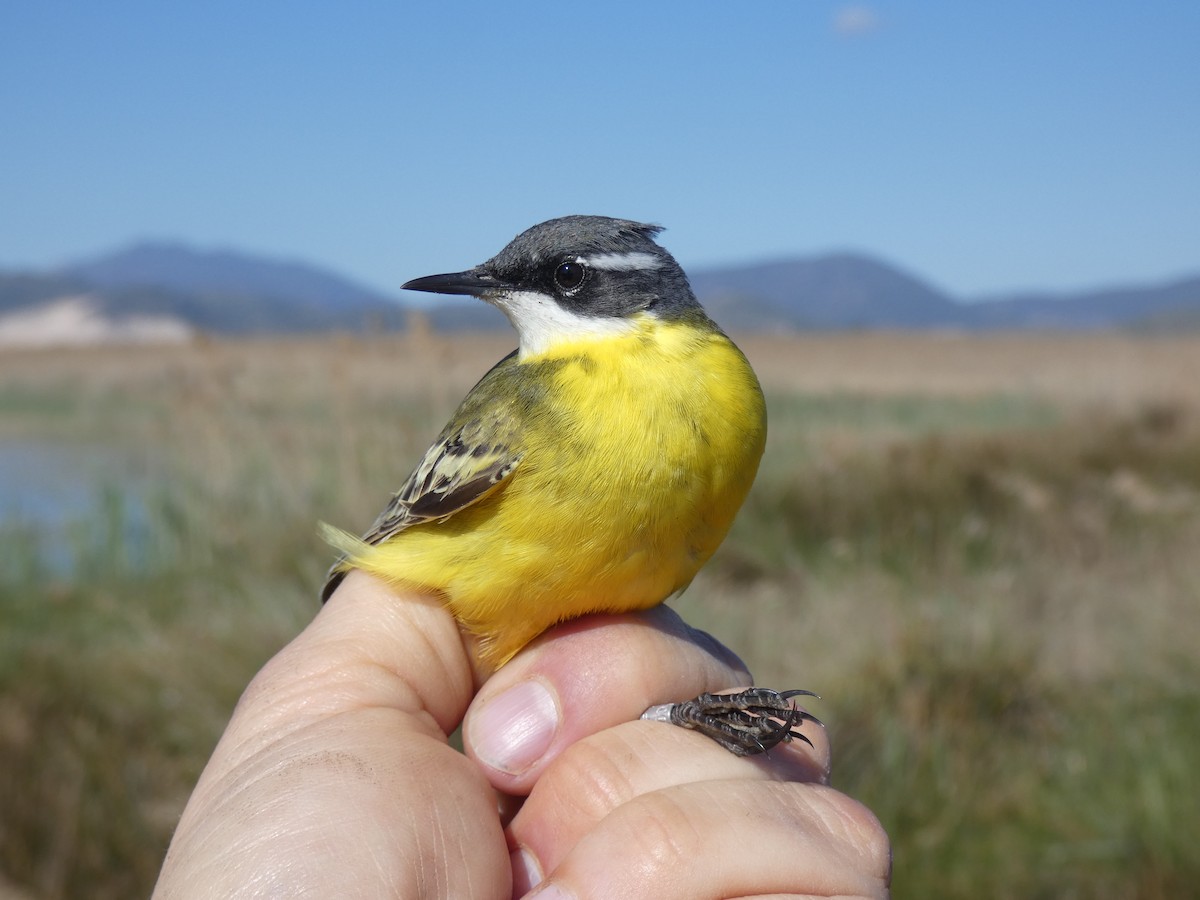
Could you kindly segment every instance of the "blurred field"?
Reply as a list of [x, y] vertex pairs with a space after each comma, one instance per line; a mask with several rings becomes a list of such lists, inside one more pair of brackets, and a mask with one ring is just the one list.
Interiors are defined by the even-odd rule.
[[[811, 688], [834, 740], [835, 784], [875, 809], [895, 841], [896, 897], [1177, 897], [1194, 895], [1200, 879], [1200, 775], [1200, 337], [860, 335], [749, 338], [742, 341], [770, 395], [771, 435], [760, 479], [729, 540], [676, 607], [744, 655], [762, 683]], [[0, 437], [120, 456], [124, 481], [106, 482], [60, 537], [66, 553], [48, 552], [33, 521], [0, 522], [0, 897], [145, 896], [182, 805], [245, 682], [311, 615], [328, 554], [315, 536], [319, 518], [355, 529], [367, 525], [467, 388], [513, 344], [508, 336], [422, 337], [202, 343], [185, 347], [6, 353], [0, 357]]]

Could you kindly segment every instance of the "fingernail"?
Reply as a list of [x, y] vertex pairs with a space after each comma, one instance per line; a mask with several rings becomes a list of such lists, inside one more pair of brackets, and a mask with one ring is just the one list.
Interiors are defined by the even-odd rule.
[[575, 900], [575, 894], [555, 884], [551, 883], [526, 896], [525, 900]]
[[537, 679], [519, 683], [486, 703], [472, 719], [470, 730], [472, 745], [478, 758], [490, 767], [509, 774], [521, 773], [543, 756], [551, 744], [559, 723], [558, 706], [549, 688]]
[[523, 896], [539, 884], [545, 877], [535, 856], [524, 848], [513, 852], [510, 856], [510, 861], [513, 877], [513, 896]]

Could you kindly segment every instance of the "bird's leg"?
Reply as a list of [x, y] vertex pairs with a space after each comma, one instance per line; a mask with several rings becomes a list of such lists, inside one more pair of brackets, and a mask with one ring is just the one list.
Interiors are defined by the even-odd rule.
[[779, 744], [796, 738], [812, 745], [810, 740], [796, 728], [806, 721], [821, 724], [817, 718], [797, 708], [790, 699], [797, 696], [816, 696], [813, 692], [804, 690], [777, 691], [764, 688], [753, 688], [731, 694], [703, 694], [692, 700], [652, 707], [642, 714], [643, 719], [666, 722], [704, 734], [735, 755], [746, 756], [764, 753]]

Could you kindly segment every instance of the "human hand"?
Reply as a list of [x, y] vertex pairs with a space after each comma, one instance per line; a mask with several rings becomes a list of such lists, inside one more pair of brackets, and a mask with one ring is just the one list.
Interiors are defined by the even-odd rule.
[[[379, 582], [355, 572], [308, 628], [263, 669], [248, 688], [188, 804], [166, 858], [156, 897], [229, 897], [253, 895], [508, 898], [546, 875], [542, 897], [720, 897], [790, 893], [824, 896], [886, 896], [887, 839], [869, 811], [825, 786], [829, 749], [820, 728], [806, 728], [816, 747], [794, 742], [764, 758], [738, 759], [702, 736], [636, 717], [653, 704], [748, 683], [748, 675], [734, 658], [662, 607], [636, 615], [594, 617], [560, 626], [525, 650], [475, 692], [471, 668], [457, 625], [434, 598], [398, 595]], [[465, 756], [449, 746], [446, 737], [464, 717]], [[529, 795], [523, 804], [502, 797]]]

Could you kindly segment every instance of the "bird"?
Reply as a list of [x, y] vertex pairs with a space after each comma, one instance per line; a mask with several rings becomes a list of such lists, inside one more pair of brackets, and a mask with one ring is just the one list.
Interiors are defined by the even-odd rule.
[[[768, 419], [762, 389], [746, 356], [703, 310], [675, 258], [656, 241], [662, 227], [607, 216], [571, 215], [545, 221], [520, 233], [490, 260], [463, 271], [416, 278], [401, 286], [406, 290], [475, 297], [500, 309], [516, 331], [519, 345], [479, 380], [370, 528], [360, 537], [324, 524], [323, 537], [339, 552], [321, 594], [327, 602], [349, 570], [361, 569], [397, 587], [436, 592], [464, 630], [475, 638], [478, 663], [484, 672], [494, 671], [550, 626], [591, 613], [647, 610], [684, 590], [725, 537], [754, 480], [765, 446]], [[702, 730], [737, 754], [759, 752], [800, 734], [792, 726], [813, 718], [790, 703], [800, 691], [777, 692], [756, 687], [739, 699], [712, 695], [646, 712], [647, 716]]]

